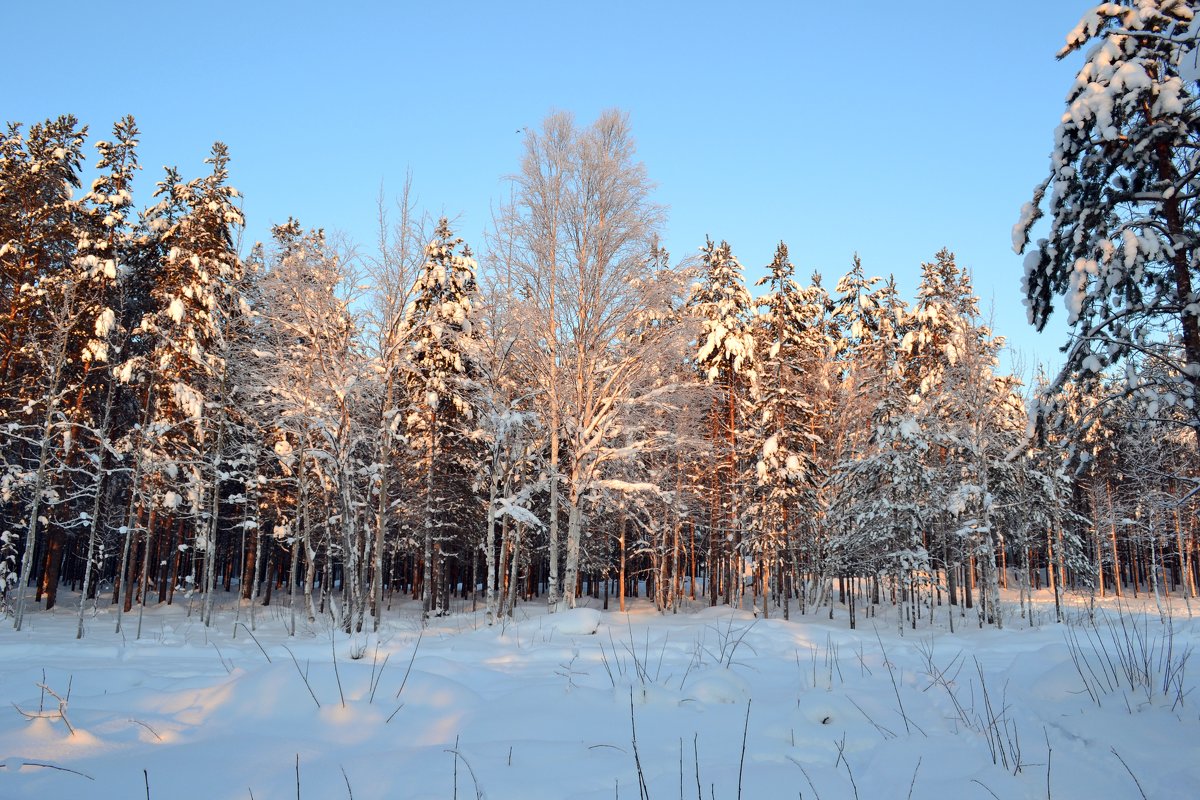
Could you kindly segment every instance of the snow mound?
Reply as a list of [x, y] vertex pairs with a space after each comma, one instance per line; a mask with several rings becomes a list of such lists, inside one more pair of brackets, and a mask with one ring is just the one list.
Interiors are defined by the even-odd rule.
[[743, 704], [750, 695], [749, 687], [746, 681], [729, 669], [717, 667], [704, 670], [688, 682], [686, 692], [691, 698], [704, 704]]
[[558, 637], [591, 636], [595, 634], [601, 621], [601, 611], [589, 608], [576, 608], [535, 616], [507, 629], [507, 635], [514, 635], [519, 639], [531, 639], [546, 644], [553, 642]]
[[559, 612], [549, 616], [543, 621], [542, 628], [552, 630], [560, 634], [572, 636], [595, 635], [601, 620], [601, 612], [595, 609], [585, 608], [577, 608]]

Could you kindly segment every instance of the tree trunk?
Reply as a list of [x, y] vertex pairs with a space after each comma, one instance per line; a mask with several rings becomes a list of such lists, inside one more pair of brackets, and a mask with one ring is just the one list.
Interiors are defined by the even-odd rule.
[[497, 581], [495, 548], [496, 544], [495, 526], [496, 522], [497, 480], [495, 473], [495, 461], [493, 461], [493, 469], [489, 487], [488, 507], [486, 521], [484, 550], [485, 562], [485, 604], [487, 625], [493, 625], [497, 616], [496, 597], [496, 587]]
[[224, 443], [225, 421], [223, 415], [217, 424], [217, 433], [211, 463], [212, 485], [208, 488], [212, 496], [206, 536], [206, 545], [204, 557], [205, 582], [202, 621], [206, 627], [211, 627], [215, 601], [215, 582], [217, 563], [217, 543], [220, 519], [220, 468]]
[[1192, 598], [1196, 597], [1196, 587], [1193, 572], [1191, 550], [1185, 541], [1180, 512], [1177, 508], [1174, 515], [1174, 520], [1178, 554], [1183, 589], [1188, 597]]
[[[37, 543], [38, 526], [41, 520], [41, 503], [45, 487], [51, 444], [51, 436], [54, 414], [57, 408], [57, 397], [48, 402], [47, 411], [43, 422], [39, 453], [39, 460], [32, 489], [33, 495], [19, 580], [14, 615], [14, 629], [20, 631], [23, 624], [26, 599], [26, 591], [32, 571]], [[57, 391], [59, 376], [59, 367], [55, 366], [52, 381], [53, 391]]]
[[149, 581], [152, 539], [157, 525], [157, 509], [152, 507], [144, 536], [145, 541], [140, 579], [140, 600], [138, 616], [138, 621], [135, 639], [140, 639], [144, 617], [144, 611], [148, 601], [147, 596], [150, 588]]
[[389, 505], [391, 448], [391, 417], [387, 416], [388, 412], [399, 411], [393, 409], [393, 396], [394, 378], [389, 371], [383, 407], [384, 416], [381, 420], [379, 429], [381, 439], [379, 496], [376, 511], [373, 574], [371, 601], [373, 616], [373, 631], [378, 632], [381, 624], [383, 595], [383, 560]]
[[511, 581], [508, 569], [508, 565], [513, 544], [510, 540], [510, 521], [506, 515], [501, 521], [500, 548], [498, 563], [496, 571], [497, 595], [496, 601], [497, 605], [496, 613], [498, 619], [504, 617], [506, 613], [506, 604]]
[[520, 546], [522, 537], [523, 527], [519, 522], [514, 527], [512, 542], [512, 551], [510, 556], [508, 596], [502, 614], [508, 616], [513, 616], [519, 591], [519, 578]]
[[425, 466], [425, 475], [423, 521], [424, 526], [423, 543], [423, 553], [422, 602], [423, 616], [426, 620], [435, 614], [437, 601], [437, 593], [434, 584], [434, 553], [433, 530], [435, 518], [433, 499], [435, 485], [434, 470], [437, 449], [436, 432], [437, 419], [436, 410], [431, 408], [429, 412], [429, 439], [427, 445], [427, 462]]
[[45, 556], [40, 584], [42, 592], [45, 598], [45, 608], [48, 612], [55, 606], [60, 579], [66, 541], [66, 533], [61, 525], [48, 525], [47, 532]]
[[571, 479], [571, 487], [569, 493], [568, 524], [565, 572], [562, 591], [562, 605], [567, 608], [575, 608], [576, 599], [580, 557], [582, 529], [582, 520], [581, 499], [577, 493], [579, 480], [573, 468]]
[[1114, 591], [1117, 598], [1122, 598], [1122, 584], [1123, 580], [1121, 566], [1121, 561], [1119, 556], [1113, 488], [1111, 482], [1106, 481], [1107, 497], [1109, 509], [1109, 529], [1114, 575]]
[[84, 634], [84, 607], [94, 587], [91, 582], [92, 568], [103, 505], [103, 490], [105, 483], [107, 456], [108, 433], [111, 416], [113, 390], [110, 383], [106, 395], [105, 408], [102, 421], [99, 453], [96, 464], [96, 471], [93, 483], [94, 494], [91, 515], [89, 522], [89, 533], [84, 565], [83, 585], [81, 592], [77, 631], [77, 639], [82, 639]]
[[627, 518], [623, 510], [620, 516], [618, 545], [619, 551], [618, 592], [618, 608], [621, 613], [626, 611], [627, 554], [626, 547]]
[[549, 504], [548, 547], [548, 577], [547, 603], [552, 612], [558, 604], [559, 586], [558, 558], [559, 552], [559, 524], [558, 517], [559, 495], [558, 478], [559, 440], [557, 428], [557, 420], [552, 412], [551, 451]]

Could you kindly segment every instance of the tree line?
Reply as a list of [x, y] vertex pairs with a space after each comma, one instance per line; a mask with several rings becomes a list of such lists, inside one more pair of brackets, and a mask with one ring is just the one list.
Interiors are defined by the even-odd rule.
[[[1197, 591], [1194, 454], [1183, 402], [1166, 405], [1150, 393], [1108, 391], [1050, 378], [1029, 389], [997, 368], [1003, 342], [985, 323], [967, 271], [944, 249], [923, 266], [914, 303], [905, 302], [893, 278], [872, 277], [856, 256], [831, 287], [817, 273], [801, 282], [782, 242], [753, 296], [730, 244], [708, 240], [695, 256], [674, 263], [658, 242], [665, 219], [623, 113], [609, 110], [585, 127], [561, 112], [526, 133], [524, 156], [478, 257], [445, 220], [422, 216], [407, 186], [392, 212], [381, 205], [378, 242], [367, 254], [291, 219], [272, 228], [271, 241], [239, 253], [243, 219], [224, 144], [216, 144], [197, 179], [167, 169], [147, 206], [136, 211], [133, 194], [139, 132], [129, 116], [94, 146], [96, 179], [79, 198], [88, 130], [70, 115], [32, 125], [9, 124], [0, 146], [0, 580], [5, 608], [19, 630], [32, 602], [53, 608], [62, 585], [79, 592], [79, 636], [89, 607], [116, 604], [118, 616], [184, 597], [209, 624], [218, 594], [237, 591], [250, 606], [285, 603], [290, 624], [328, 614], [347, 632], [377, 626], [398, 595], [421, 601], [426, 616], [481, 604], [492, 623], [535, 596], [561, 609], [587, 595], [623, 607], [628, 595], [644, 593], [664, 612], [691, 601], [751, 605], [764, 615], [847, 611], [851, 624], [883, 603], [897, 607], [902, 625], [945, 614], [1003, 626], [1002, 587], [1020, 589], [1022, 615], [1031, 589], [1125, 592]], [[1043, 424], [1030, 426], [1027, 396]]]

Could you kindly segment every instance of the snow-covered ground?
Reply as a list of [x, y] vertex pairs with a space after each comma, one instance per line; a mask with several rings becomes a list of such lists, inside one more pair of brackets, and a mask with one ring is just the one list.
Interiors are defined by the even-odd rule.
[[68, 602], [57, 610], [31, 613], [21, 633], [0, 627], [0, 798], [308, 798], [740, 798], [1055, 798], [1191, 798], [1200, 788], [1200, 665], [1185, 661], [1200, 636], [1200, 624], [1178, 600], [1168, 627], [1154, 608], [1120, 614], [1111, 604], [1097, 611], [1094, 628], [1082, 604], [1069, 608], [1070, 625], [1057, 625], [1043, 597], [1031, 623], [1012, 615], [1005, 630], [978, 629], [972, 612], [949, 634], [943, 608], [935, 625], [900, 631], [892, 613], [861, 620], [853, 631], [841, 609], [782, 622], [719, 606], [665, 616], [640, 603], [628, 614], [584, 608], [548, 617], [536, 603], [519, 607], [516, 620], [490, 628], [470, 612], [435, 620], [422, 632], [416, 605], [392, 607], [381, 635], [349, 637], [320, 621], [287, 638], [285, 607], [258, 608], [252, 637], [246, 608], [225, 610], [208, 630], [182, 605], [147, 608], [142, 638], [135, 641], [136, 617], [125, 617], [125, 635], [114, 634], [115, 610], [89, 611], [85, 640], [75, 641], [75, 614]]

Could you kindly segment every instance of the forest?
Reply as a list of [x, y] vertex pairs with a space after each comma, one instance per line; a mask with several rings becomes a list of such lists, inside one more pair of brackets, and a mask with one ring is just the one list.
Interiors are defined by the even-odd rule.
[[1046, 401], [1058, 424], [1031, 427], [1029, 408], [1050, 381], [1029, 388], [997, 370], [1003, 341], [985, 323], [967, 271], [947, 249], [932, 255], [910, 304], [892, 279], [875, 277], [855, 257], [837, 280], [798, 279], [784, 242], [757, 287], [748, 287], [730, 244], [707, 241], [697, 255], [673, 263], [656, 241], [665, 210], [655, 205], [625, 114], [612, 110], [585, 127], [560, 112], [527, 136], [513, 196], [477, 257], [442, 218], [434, 224], [402, 196], [397, 220], [381, 209], [379, 248], [368, 256], [292, 219], [240, 256], [243, 221], [226, 146], [214, 144], [205, 176], [188, 179], [168, 169], [147, 208], [135, 210], [138, 129], [130, 117], [95, 145], [97, 177], [79, 198], [88, 131], [71, 116], [7, 129], [1, 164], [0, 442], [4, 601], [19, 628], [29, 601], [53, 608], [60, 585], [82, 593], [79, 624], [88, 605], [172, 603], [183, 593], [209, 611], [216, 593], [238, 591], [250, 602], [286, 604], [298, 617], [332, 614], [347, 631], [378, 624], [395, 594], [412, 596], [433, 616], [469, 603], [495, 618], [534, 598], [569, 608], [584, 594], [616, 603], [643, 592], [663, 611], [700, 596], [712, 604], [751, 604], [767, 616], [843, 604], [854, 618], [881, 602], [901, 607], [914, 627], [929, 604], [973, 608], [980, 623], [1002, 625], [1000, 587], [1109, 594], [1197, 590], [1194, 446], [1188, 418], [1151, 391], [1123, 392], [1103, 374], [1088, 391], [1068, 384]]
[[1196, 390], [1200, 377], [1196, 290], [1196, 104], [1180, 60], [1192, 46], [1187, 5], [1166, 3], [1150, 17], [1095, 11], [1070, 36], [1064, 53], [1098, 40], [1056, 136], [1051, 172], [1013, 228], [1032, 322], [1040, 328], [1061, 299], [1072, 327], [1061, 370], [1023, 382], [999, 370], [1004, 339], [990, 328], [965, 266], [947, 248], [932, 254], [911, 297], [852, 256], [839, 278], [799, 277], [784, 242], [753, 287], [728, 242], [710, 239], [677, 261], [659, 245], [666, 218], [624, 112], [610, 109], [586, 125], [559, 111], [527, 130], [511, 193], [474, 249], [404, 192], [378, 208], [378, 240], [368, 247], [288, 219], [250, 247], [226, 144], [215, 143], [198, 178], [167, 168], [148, 199], [135, 200], [140, 132], [130, 116], [100, 140], [73, 116], [8, 125], [0, 145], [0, 595], [18, 631], [31, 607], [55, 608], [61, 586], [77, 594], [80, 638], [87, 610], [115, 604], [121, 615], [186, 598], [208, 622], [218, 595], [236, 592], [248, 603], [286, 605], [292, 622], [327, 615], [346, 632], [377, 628], [396, 596], [420, 600], [427, 619], [470, 606], [495, 621], [535, 598], [552, 609], [573, 608], [584, 595], [618, 607], [643, 594], [665, 613], [685, 600], [752, 608], [766, 618], [846, 607], [851, 624], [887, 603], [913, 627], [943, 605], [982, 625], [1005, 625], [1001, 589], [1017, 590], [1021, 616], [1033, 590], [1103, 596], [1197, 594]]
[[[565, 4], [535, 21], [504, 5], [378, 4], [375, 31], [339, 8], [155, 8], [187, 33], [150, 37], [129, 15], [98, 48], [81, 3], [56, 31], [63, 72], [33, 36], [12, 114], [0, 133], [0, 798], [388, 799], [935, 798], [1192, 798], [1200, 780], [1197, 648], [1200, 535], [1200, 0], [1118, 0], [1087, 10], [1057, 54], [1074, 76], [1050, 119], [1050, 159], [1028, 195], [1002, 181], [1037, 93], [1015, 61], [1053, 10], [1008, 17], [959, 3], [855, 18], [851, 40], [803, 4], [698, 5], [686, 20], [667, 4]], [[360, 208], [344, 189], [365, 141], [368, 168], [386, 170], [393, 150], [434, 169], [439, 192], [456, 197], [498, 177], [486, 221], [427, 208], [412, 177]], [[1012, 265], [1008, 281], [1045, 349], [1029, 364], [1006, 343], [1009, 307], [989, 308], [994, 248]], [[157, 64], [162, 53], [122, 49], [121, 37], [203, 44], [191, 59], [125, 83], [115, 66]], [[653, 53], [600, 73], [594, 52], [640, 41], [621, 26], [636, 12]], [[712, 58], [713, 43], [747, 45], [752, 30], [756, 59]], [[185, 167], [153, 170], [164, 142]], [[928, 204], [935, 193], [962, 203], [961, 216]], [[66, 100], [109, 93], [119, 106]], [[520, 53], [506, 26], [539, 45]], [[712, 229], [678, 223], [691, 207]], [[982, 196], [1014, 206], [1000, 220]], [[348, 41], [346, 57], [312, 58]], [[864, 63], [846, 64], [845, 38]]]

